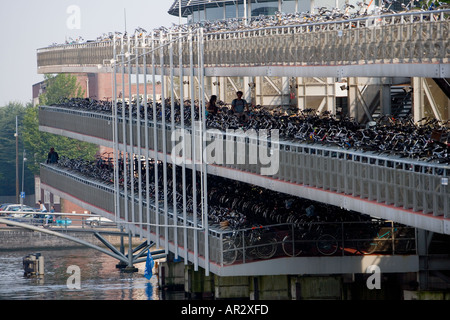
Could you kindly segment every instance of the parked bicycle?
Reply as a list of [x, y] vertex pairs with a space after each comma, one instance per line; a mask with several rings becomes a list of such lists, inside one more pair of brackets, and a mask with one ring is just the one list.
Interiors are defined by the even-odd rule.
[[259, 226], [254, 226], [248, 229], [234, 230], [225, 236], [222, 247], [223, 257], [223, 264], [226, 265], [233, 264], [237, 259], [241, 259], [244, 261], [256, 259], [269, 259], [273, 257], [277, 250], [277, 241], [273, 234], [267, 227]]
[[[208, 220], [211, 228], [224, 232], [223, 252], [225, 265], [234, 263], [238, 257], [249, 259], [270, 259], [277, 253], [280, 244], [284, 253], [288, 256], [297, 256], [301, 254], [324, 255], [334, 255], [341, 247], [356, 246], [356, 241], [367, 239], [366, 234], [371, 234], [372, 230], [369, 223], [373, 220], [370, 216], [302, 198], [297, 197], [241, 182], [208, 174]], [[162, 201], [166, 197], [169, 208], [176, 208], [178, 215], [185, 210], [189, 216], [197, 214], [199, 222], [203, 217], [200, 203], [201, 195], [201, 179], [199, 171], [196, 178], [197, 183], [196, 187], [197, 211], [195, 211], [194, 188], [191, 169], [186, 168], [186, 183], [184, 187], [179, 178], [174, 190], [172, 164], [167, 164], [167, 174], [166, 195], [164, 191], [164, 181], [163, 177], [164, 163], [150, 159], [141, 163], [143, 167], [148, 166], [149, 181], [148, 190], [145, 177], [147, 170], [141, 171], [145, 175], [139, 179], [124, 179], [124, 170], [119, 171], [118, 187], [134, 191], [137, 198], [140, 191], [145, 199], [148, 195], [152, 201]], [[70, 159], [62, 155], [59, 162], [56, 166], [107, 184], [114, 184], [114, 168], [97, 160], [87, 161], [81, 158]], [[175, 177], [182, 176], [181, 169], [178, 165], [175, 169]], [[122, 166], [127, 164], [121, 156], [117, 162]], [[284, 224], [288, 225], [289, 229], [277, 227]], [[155, 182], [155, 169], [158, 173], [158, 180]], [[359, 249], [366, 253], [361, 242]], [[183, 202], [183, 190], [186, 194], [186, 198]], [[358, 230], [358, 234], [350, 230]], [[362, 224], [355, 224], [356, 220]], [[230, 231], [225, 233], [224, 228]], [[341, 234], [346, 235], [342, 239]], [[127, 170], [129, 176], [131, 171]], [[343, 224], [345, 228], [341, 231]]]
[[[425, 162], [450, 163], [449, 121], [442, 121], [432, 118], [425, 118], [415, 123], [410, 116], [395, 118], [390, 115], [382, 115], [377, 121], [367, 125], [361, 125], [353, 119], [341, 115], [335, 116], [327, 112], [318, 115], [314, 109], [308, 109], [302, 110], [296, 114], [287, 115], [276, 110], [269, 110], [260, 106], [256, 106], [245, 119], [236, 116], [222, 103], [221, 112], [215, 114], [209, 113], [206, 120], [207, 128], [218, 129], [225, 132], [229, 129], [256, 130], [278, 130], [280, 138], [289, 141], [295, 141], [307, 143], [333, 145], [343, 149], [351, 149], [412, 159]], [[75, 99], [63, 99], [61, 103], [54, 105], [63, 108], [78, 108], [95, 112], [112, 114], [112, 106], [110, 102], [73, 98]], [[184, 122], [186, 127], [190, 126], [191, 122], [199, 119], [198, 108], [198, 101], [196, 101], [195, 114], [191, 115], [191, 101], [185, 101], [182, 107], [177, 100], [173, 109], [175, 125], [181, 124], [181, 108], [184, 108]], [[155, 117], [159, 122], [164, 114], [167, 123], [172, 121], [170, 99], [165, 99], [165, 109], [162, 103], [158, 102], [155, 116], [152, 108], [147, 108], [148, 118], [151, 122]], [[119, 104], [119, 109], [125, 108], [124, 114], [128, 119], [130, 111], [133, 118], [144, 118], [144, 109], [139, 107], [135, 100], [131, 102], [124, 101]], [[120, 117], [123, 112], [119, 111]]]
[[285, 254], [289, 256], [296, 256], [316, 251], [322, 255], [330, 256], [336, 253], [339, 248], [339, 244], [336, 238], [325, 228], [320, 224], [310, 223], [302, 229], [297, 229], [285, 236], [282, 241], [282, 248]]
[[404, 254], [410, 252], [415, 249], [415, 236], [412, 229], [395, 226], [393, 222], [387, 222], [383, 221], [376, 224], [372, 224], [368, 229], [367, 227], [362, 235], [361, 240], [357, 242], [358, 246], [358, 251], [362, 254], [372, 254], [379, 251], [386, 251], [390, 250], [394, 253]]
[[[278, 11], [271, 15], [262, 15], [245, 18], [234, 18], [210, 21], [204, 21], [181, 25], [174, 24], [170, 27], [162, 26], [154, 29], [150, 32], [138, 26], [132, 33], [112, 32], [104, 33], [93, 40], [86, 41], [80, 36], [75, 39], [69, 38], [64, 44], [79, 44], [91, 42], [109, 42], [123, 38], [142, 39], [153, 33], [157, 40], [161, 35], [184, 33], [191, 31], [195, 31], [201, 28], [207, 34], [223, 32], [229, 32], [270, 28], [280, 26], [297, 26], [306, 24], [359, 19], [358, 23], [364, 27], [366, 21], [361, 19], [373, 15], [379, 16], [388, 14], [393, 15], [402, 12], [413, 12], [415, 11], [423, 13], [431, 11], [450, 8], [448, 4], [444, 2], [434, 1], [421, 2], [419, 7], [415, 1], [411, 1], [406, 4], [398, 0], [384, 0], [377, 6], [375, 6], [369, 10], [369, 4], [361, 1], [356, 2], [356, 6], [351, 4], [344, 4], [343, 8], [335, 7], [315, 7], [314, 13], [310, 11], [304, 12], [286, 13]], [[355, 23], [344, 24], [344, 28], [355, 28]], [[417, 19], [430, 19], [426, 14], [423, 18], [415, 17], [414, 22]], [[392, 6], [395, 2], [400, 10], [395, 10]], [[402, 18], [393, 19], [393, 22], [398, 23]], [[54, 43], [49, 46], [52, 47], [58, 46], [61, 44]]]

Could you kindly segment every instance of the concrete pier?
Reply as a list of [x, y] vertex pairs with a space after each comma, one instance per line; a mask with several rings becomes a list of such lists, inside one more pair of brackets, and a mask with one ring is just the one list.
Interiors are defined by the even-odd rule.
[[[84, 245], [43, 233], [20, 228], [8, 227], [0, 228], [0, 251], [16, 250], [60, 248], [81, 248], [85, 246]], [[79, 238], [102, 247], [103, 245], [92, 233], [84, 232], [71, 232], [69, 229], [66, 234]], [[106, 240], [114, 246], [119, 247], [121, 244], [121, 237], [117, 235], [102, 235]], [[137, 238], [133, 238], [133, 246], [141, 243], [142, 241]]]
[[368, 278], [373, 274], [341, 274], [319, 275], [275, 275], [253, 276], [220, 276], [213, 274], [206, 276], [202, 268], [195, 272], [193, 264], [186, 264], [182, 261], [172, 262], [169, 257], [166, 261], [160, 263], [157, 270], [159, 277], [159, 286], [165, 290], [171, 290], [184, 291], [186, 299], [214, 299], [219, 300], [232, 299], [255, 300], [387, 300], [413, 300], [430, 299], [447, 300], [450, 296], [446, 290], [432, 293], [417, 290], [417, 272], [401, 273], [387, 273], [380, 276], [380, 289], [370, 289], [367, 284]]

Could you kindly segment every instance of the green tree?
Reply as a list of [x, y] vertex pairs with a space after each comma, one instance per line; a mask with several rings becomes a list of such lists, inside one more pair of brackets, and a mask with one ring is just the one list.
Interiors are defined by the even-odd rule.
[[[26, 150], [30, 155], [27, 164], [29, 168], [34, 174], [39, 175], [39, 164], [46, 162], [47, 155], [51, 147], [54, 147], [60, 156], [66, 156], [72, 158], [82, 157], [89, 160], [93, 160], [98, 149], [97, 145], [61, 136], [39, 131], [38, 107], [29, 106], [26, 110], [24, 117], [24, 130], [23, 137]], [[59, 102], [62, 98], [81, 97], [83, 93], [76, 81], [76, 77], [72, 75], [60, 74], [56, 76], [46, 75], [46, 92], [40, 98], [40, 105], [50, 105]]]
[[44, 77], [45, 80], [46, 90], [40, 97], [40, 105], [48, 105], [55, 104], [59, 102], [64, 98], [81, 97], [84, 95], [84, 92], [78, 84], [77, 79], [74, 75], [68, 74], [64, 74], [52, 75], [46, 74]]
[[[15, 135], [16, 131], [16, 116], [18, 121], [18, 143], [19, 189], [22, 190], [22, 179], [23, 153], [24, 149], [22, 136], [23, 128], [22, 123], [25, 112], [25, 108], [21, 103], [15, 102], [9, 102], [6, 106], [0, 107], [0, 137], [0, 195], [5, 196], [11, 196], [16, 194], [16, 139]], [[34, 194], [34, 181], [32, 173], [25, 168], [24, 173], [24, 190], [26, 194]], [[25, 156], [28, 160], [28, 155]]]

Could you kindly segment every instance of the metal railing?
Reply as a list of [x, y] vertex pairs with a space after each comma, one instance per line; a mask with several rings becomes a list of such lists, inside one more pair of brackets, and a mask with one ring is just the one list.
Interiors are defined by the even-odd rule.
[[37, 211], [33, 212], [29, 211], [2, 211], [0, 215], [2, 218], [13, 221], [25, 223], [33, 225], [42, 226], [52, 229], [60, 229], [68, 230], [76, 228], [95, 228], [112, 227], [116, 228], [116, 224], [112, 221], [106, 221], [102, 216], [94, 214], [78, 213], [50, 212], [41, 212]]
[[225, 33], [208, 34], [205, 49], [205, 66], [226, 66], [283, 65], [342, 65], [360, 63], [400, 63], [423, 62], [448, 62], [449, 54], [445, 52], [448, 39], [445, 38], [450, 26], [448, 15], [449, 9], [433, 15], [433, 12], [406, 13], [391, 15], [371, 16], [345, 21], [334, 21], [300, 25], [296, 26], [283, 26]]
[[216, 246], [215, 261], [222, 266], [280, 257], [331, 256], [348, 256], [374, 254], [386, 254], [393, 255], [416, 254], [416, 241], [415, 228], [398, 225], [391, 221], [374, 219], [372, 221], [324, 222], [310, 222], [298, 227], [290, 223], [254, 227], [237, 230], [224, 230], [219, 233], [219, 239], [210, 242]]
[[[450, 55], [449, 49], [450, 10], [411, 12], [390, 15], [372, 16], [349, 20], [302, 24], [295, 26], [283, 26], [205, 34], [204, 67], [268, 66], [279, 65], [283, 66], [344, 65], [367, 64], [432, 63], [448, 63]], [[128, 41], [118, 39], [107, 41], [65, 45], [37, 49], [38, 67], [53, 66], [86, 66], [109, 65], [113, 55], [114, 42], [119, 49], [122, 45], [125, 52], [134, 52], [134, 48], [154, 41], [157, 47], [161, 40], [146, 37], [138, 39], [132, 38]], [[182, 46], [182, 64], [189, 65], [189, 44], [184, 40]], [[170, 50], [166, 47], [163, 51], [165, 66], [169, 66]], [[178, 67], [178, 52], [173, 52], [173, 66]], [[194, 58], [196, 55], [197, 45], [194, 37]], [[159, 61], [160, 52], [155, 52], [156, 61]]]
[[[163, 241], [173, 242], [176, 235], [177, 238], [177, 246], [191, 252], [198, 252], [198, 257], [206, 258], [205, 245], [204, 241], [205, 237], [205, 229], [200, 220], [195, 223], [192, 214], [186, 216], [186, 220], [182, 215], [174, 215], [170, 207], [166, 213], [161, 205], [158, 210], [152, 198], [148, 204], [145, 200], [140, 203], [138, 195], [135, 195], [134, 200], [128, 193], [126, 202], [123, 188], [118, 191], [119, 197], [120, 214], [114, 218], [118, 226], [123, 226], [127, 232], [131, 227], [138, 226], [139, 229], [137, 233], [154, 237], [160, 237]], [[71, 195], [84, 202], [95, 206], [114, 216], [114, 189], [102, 181], [98, 181], [84, 176], [78, 173], [47, 164], [41, 164], [40, 170], [42, 183], [63, 192]], [[131, 208], [134, 206], [135, 216], [129, 216], [127, 222], [124, 212], [125, 205], [128, 206], [129, 212], [132, 212]], [[211, 230], [207, 232], [211, 239], [219, 237], [217, 231]], [[197, 248], [195, 248], [194, 236], [198, 238]], [[210, 245], [209, 249], [210, 255], [215, 253]], [[143, 214], [139, 216], [139, 208], [141, 205]], [[166, 215], [167, 214], [167, 225], [164, 225]], [[187, 242], [183, 241], [186, 237]], [[173, 226], [168, 229], [167, 226]]]
[[[400, 226], [391, 221], [373, 219], [373, 221], [331, 222], [324, 223], [317, 222], [301, 224], [288, 223], [240, 229], [222, 229], [220, 225], [213, 224], [208, 228], [209, 254], [210, 262], [223, 266], [281, 257], [324, 256], [347, 256], [371, 254], [415, 254], [416, 247], [415, 228]], [[196, 232], [198, 240], [198, 257], [205, 258], [205, 230], [198, 221], [196, 226], [193, 221], [192, 215], [188, 215], [186, 222], [181, 214], [175, 216], [170, 209], [168, 223], [177, 228], [169, 228], [166, 234], [164, 227], [154, 225], [156, 221], [156, 208], [153, 202], [149, 204], [150, 214], [149, 221], [145, 215], [136, 218], [134, 224], [139, 225], [142, 231], [148, 228], [154, 235], [158, 227], [163, 241], [173, 242], [176, 235], [179, 248], [186, 248], [191, 252], [195, 251], [193, 238]], [[114, 194], [110, 187], [98, 181], [83, 177], [79, 174], [50, 165], [41, 164], [41, 178], [43, 182], [67, 193], [72, 193], [74, 188], [80, 190], [81, 185], [88, 193], [95, 194], [100, 190], [106, 190], [109, 195], [106, 201], [113, 201]], [[95, 197], [90, 199], [79, 198], [84, 201], [101, 208], [105, 203], [104, 197]], [[139, 206], [139, 200], [136, 196], [133, 202], [129, 197], [128, 205]], [[126, 229], [129, 224], [121, 217], [116, 222], [118, 226], [123, 224]], [[160, 207], [159, 212], [159, 221], [164, 221], [164, 212]], [[71, 219], [78, 216], [84, 218], [84, 215], [72, 214], [63, 214]], [[121, 204], [124, 203], [124, 195], [120, 192]], [[79, 192], [72, 195], [76, 197], [84, 196]], [[147, 209], [147, 202], [142, 205]], [[183, 237], [185, 231], [187, 236]]]

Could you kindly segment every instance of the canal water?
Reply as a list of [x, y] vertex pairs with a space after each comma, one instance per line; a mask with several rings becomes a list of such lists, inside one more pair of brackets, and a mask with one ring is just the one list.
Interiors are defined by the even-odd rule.
[[[140, 270], [135, 273], [124, 273], [116, 268], [117, 260], [107, 255], [92, 249], [79, 249], [53, 250], [23, 251], [0, 251], [0, 300], [184, 300], [184, 292], [177, 292], [167, 293], [159, 289], [156, 274], [148, 281], [144, 276], [145, 262], [135, 266]], [[42, 277], [24, 277], [23, 257], [38, 252], [44, 257], [45, 273]], [[71, 288], [74, 282], [68, 278], [74, 274], [68, 266], [78, 266], [80, 271], [80, 288]]]

